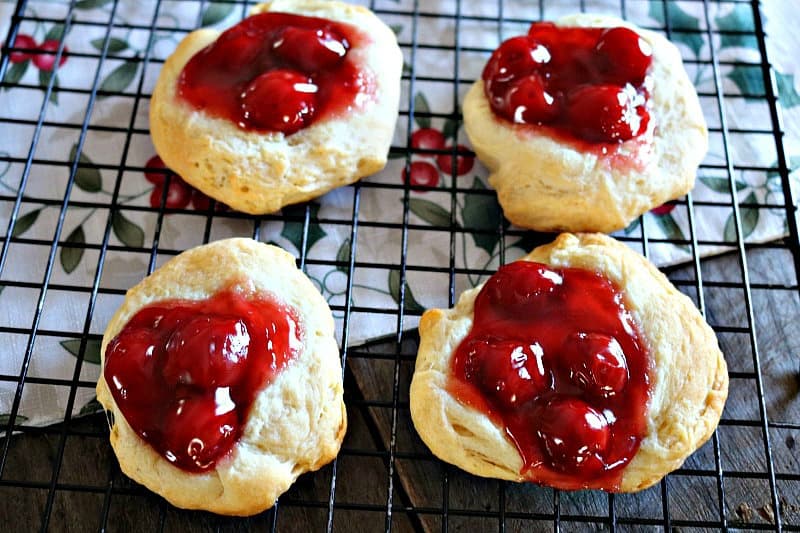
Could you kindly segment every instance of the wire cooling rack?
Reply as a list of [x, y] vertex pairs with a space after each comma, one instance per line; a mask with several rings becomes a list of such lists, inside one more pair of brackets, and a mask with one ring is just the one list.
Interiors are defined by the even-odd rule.
[[[123, 476], [109, 447], [107, 425], [102, 415], [73, 417], [77, 394], [95, 386], [83, 373], [90, 346], [97, 344], [104, 326], [93, 319], [103, 297], [121, 297], [125, 290], [100, 283], [104, 267], [119, 251], [146, 254], [149, 273], [160, 255], [172, 256], [182, 250], [160, 246], [167, 216], [187, 211], [160, 206], [126, 206], [126, 211], [156, 216], [151, 246], [116, 245], [110, 236], [119, 230], [121, 207], [117, 202], [124, 174], [147, 170], [125, 161], [135, 137], [148, 134], [140, 115], [150, 99], [138, 73], [125, 93], [100, 82], [99, 67], [89, 90], [60, 87], [54, 75], [37, 86], [12, 79], [9, 53], [22, 50], [17, 39], [26, 24], [67, 24], [72, 31], [105, 29], [97, 53], [69, 53], [101, 63], [116, 58], [111, 27], [143, 33], [148, 44], [143, 54], [129, 59], [142, 72], [163, 62], [151, 53], [157, 22], [117, 23], [113, 15], [123, 2], [65, 2], [63, 19], [37, 16], [31, 2], [17, 1], [0, 64], [1, 89], [22, 88], [46, 92], [37, 119], [0, 117], [0, 134], [5, 144], [16, 125], [34, 130], [26, 157], [2, 156], [0, 162], [20, 167], [20, 184], [14, 192], [0, 191], [0, 201], [11, 206], [0, 256], [0, 284], [6, 293], [19, 289], [33, 311], [29, 326], [0, 326], [2, 338], [22, 337], [24, 354], [18, 372], [0, 374], [0, 380], [16, 387], [11, 411], [0, 418], [0, 520], [3, 531], [72, 530], [469, 531], [715, 529], [800, 530], [800, 477], [795, 440], [800, 424], [797, 407], [797, 332], [800, 247], [775, 74], [767, 53], [763, 18], [758, 2], [687, 0], [699, 15], [693, 24], [673, 2], [646, 0], [651, 17], [648, 26], [690, 46], [699, 38], [710, 43], [707, 53], [685, 59], [689, 70], [704, 68], [712, 77], [699, 92], [722, 156], [700, 170], [727, 184], [727, 201], [698, 201], [691, 195], [675, 203], [689, 222], [681, 236], [656, 236], [642, 220], [637, 230], [620, 236], [648, 256], [657, 246], [674, 245], [687, 252], [688, 261], [665, 270], [680, 289], [692, 297], [717, 332], [731, 371], [731, 395], [718, 432], [684, 466], [653, 488], [635, 495], [609, 495], [598, 492], [569, 493], [472, 477], [433, 458], [415, 435], [409, 419], [407, 392], [416, 349], [416, 332], [404, 330], [421, 313], [404, 280], [416, 270], [442, 273], [449, 305], [457, 299], [457, 277], [490, 272], [462, 267], [456, 259], [457, 237], [466, 230], [451, 217], [443, 223], [421, 227], [410, 219], [410, 186], [366, 181], [348, 188], [353, 194], [352, 217], [325, 222], [342, 226], [353, 243], [364, 228], [381, 227], [381, 222], [359, 222], [363, 196], [373, 190], [399, 192], [403, 199], [402, 223], [394, 225], [402, 236], [397, 254], [383, 262], [359, 263], [354, 246], [340, 257], [312, 258], [307, 252], [318, 217], [311, 205], [267, 217], [253, 217], [206, 208], [193, 223], [203, 243], [214, 237], [213, 224], [219, 217], [241, 221], [246, 233], [258, 238], [265, 221], [282, 220], [296, 223], [300, 266], [334, 265], [347, 274], [349, 291], [357, 266], [400, 272], [396, 306], [391, 309], [344, 304], [332, 306], [343, 322], [341, 341], [350, 429], [342, 451], [333, 465], [302, 477], [272, 509], [254, 518], [236, 519], [178, 510]], [[496, 28], [500, 39], [523, 31], [530, 21], [548, 17], [553, 6], [579, 11], [594, 10], [627, 18], [640, 2], [566, 2], [498, 0], [494, 2], [374, 0], [368, 4], [380, 17], [406, 26], [399, 39], [406, 58], [400, 137], [391, 154], [408, 168], [414, 156], [433, 154], [409, 148], [414, 122], [436, 120], [459, 124], [459, 97], [473, 80], [461, 73], [461, 58], [471, 54], [486, 58], [492, 49], [471, 45], [468, 31], [477, 24]], [[34, 388], [68, 390], [63, 422], [45, 427], [30, 426], [19, 412], [24, 390]], [[32, 375], [29, 371], [36, 344], [51, 337], [72, 340], [77, 361], [71, 376]], [[409, 232], [422, 229], [449, 237], [449, 264], [442, 268], [416, 265], [408, 250]], [[79, 327], [62, 328], [43, 325], [44, 301], [55, 292], [89, 300]], [[392, 317], [397, 327], [388, 340], [348, 349], [352, 319], [357, 314], [381, 313]], [[108, 218], [98, 243], [80, 242], [64, 232], [69, 207], [97, 208]], [[100, 202], [70, 198], [70, 192], [83, 169], [101, 169], [117, 178], [110, 201]], [[42, 130], [56, 127], [79, 132], [77, 148], [67, 160], [43, 160], [35, 157]], [[81, 248], [87, 261], [97, 261], [93, 280], [79, 285], [53, 277], [58, 254]], [[776, 155], [774, 166], [737, 158], [731, 146], [734, 135], [766, 135]], [[784, 215], [786, 236], [764, 243], [745, 242], [754, 213], [769, 210]], [[737, 178], [743, 171], [774, 177], [780, 200], [736, 199]], [[51, 240], [23, 236], [25, 206], [32, 203], [58, 211]], [[82, 161], [81, 147], [106, 134], [123, 135], [117, 165]], [[30, 193], [41, 165], [68, 168], [69, 176], [63, 199]], [[111, 125], [95, 125], [89, 118], [97, 99], [116, 96], [133, 100], [130, 114]], [[30, 265], [42, 281], [20, 281], [6, 274], [18, 244], [41, 249], [41, 264]], [[729, 110], [743, 99], [763, 101], [763, 126], [751, 128], [730, 126]], [[85, 121], [67, 124], [48, 118], [51, 99], [73, 95], [86, 107]], [[501, 225], [469, 231], [475, 235], [500, 233], [499, 261], [506, 261], [506, 236], [530, 246], [552, 239]], [[416, 98], [417, 86], [443, 83], [452, 93], [452, 110], [440, 113]], [[702, 209], [729, 208], [726, 237], [707, 237], [697, 222]], [[720, 38], [748, 40], [759, 61], [732, 61], [721, 56]], [[742, 68], [761, 92], [728, 94], [722, 79], [731, 68]], [[715, 27], [712, 13], [731, 6], [752, 21], [744, 30]], [[452, 58], [452, 76], [418, 71], [420, 57], [437, 52]], [[211, 10], [247, 12], [248, 2], [181, 2], [196, 5], [198, 27]], [[445, 19], [454, 29], [454, 39], [445, 42], [421, 33], [422, 22]], [[79, 9], [103, 4], [112, 15], [106, 19], [84, 17]], [[455, 207], [457, 194], [476, 193], [457, 185], [455, 165], [448, 193]], [[728, 246], [724, 256], [700, 261], [701, 252], [717, 246]], [[64, 32], [57, 36], [56, 60], [64, 53]], [[155, 0], [155, 12], [168, 2]], [[439, 154], [456, 155], [455, 147]]]

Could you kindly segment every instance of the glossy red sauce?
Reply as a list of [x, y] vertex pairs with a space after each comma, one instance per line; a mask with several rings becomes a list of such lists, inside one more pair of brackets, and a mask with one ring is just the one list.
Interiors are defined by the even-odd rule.
[[650, 118], [648, 110], [649, 91], [647, 74], [652, 62], [651, 46], [635, 32], [623, 27], [599, 28], [558, 27], [551, 23], [533, 23], [527, 35], [515, 37], [503, 42], [493, 54], [483, 71], [484, 88], [492, 109], [497, 116], [516, 124], [528, 124], [558, 138], [573, 142], [579, 149], [590, 150], [599, 145], [616, 145], [636, 137], [647, 131]]
[[201, 301], [165, 301], [149, 305], [136, 313], [106, 348], [104, 377], [121, 412], [132, 428], [160, 454], [177, 467], [190, 472], [201, 472], [212, 468], [228, 454], [240, 436], [251, 406], [258, 392], [268, 385], [297, 354], [302, 336], [301, 326], [293, 310], [266, 296], [248, 298], [234, 287]]
[[354, 27], [324, 19], [283, 13], [271, 12], [251, 16], [222, 33], [217, 40], [193, 56], [183, 69], [178, 80], [177, 94], [197, 109], [214, 116], [227, 119], [244, 129], [262, 132], [280, 132], [289, 135], [318, 121], [344, 113], [349, 109], [359, 106], [374, 94], [375, 82], [371, 73], [353, 61], [351, 52], [354, 48], [367, 45], [367, 38]]
[[522, 475], [530, 480], [564, 489], [597, 488], [613, 491], [618, 489], [623, 469], [635, 454], [646, 431], [646, 412], [649, 395], [649, 358], [631, 314], [626, 308], [622, 294], [610, 281], [595, 272], [574, 268], [552, 269], [539, 263], [519, 261], [502, 267], [489, 279], [476, 298], [473, 327], [454, 353], [449, 389], [458, 400], [483, 412], [503, 427], [523, 459]]

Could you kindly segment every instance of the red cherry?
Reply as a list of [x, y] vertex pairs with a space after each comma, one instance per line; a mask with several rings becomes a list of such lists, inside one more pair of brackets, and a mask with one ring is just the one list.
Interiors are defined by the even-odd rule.
[[[191, 203], [195, 210], [200, 211], [208, 211], [211, 207], [213, 199], [196, 189], [192, 189]], [[218, 212], [223, 212], [231, 209], [227, 205], [218, 201], [214, 205], [214, 210]]]
[[595, 48], [595, 52], [599, 60], [600, 67], [606, 74], [610, 82], [621, 85], [628, 83], [639, 86], [643, 81], [652, 62], [652, 46], [636, 32], [628, 28], [622, 27], [606, 29], [601, 36]]
[[671, 203], [666, 203], [662, 205], [654, 208], [650, 210], [651, 213], [658, 216], [663, 216], [668, 214], [672, 212], [675, 208], [677, 204]]
[[307, 73], [312, 73], [333, 68], [343, 60], [349, 48], [349, 42], [327, 30], [295, 27], [289, 26], [283, 30], [278, 40], [274, 42], [273, 49], [275, 53], [286, 61], [295, 65]]
[[[404, 168], [402, 175], [403, 181], [410, 184], [413, 187], [434, 187], [438, 185], [440, 177], [439, 171], [431, 163], [416, 161], [412, 162], [408, 170]], [[422, 190], [418, 192], [428, 192]]]
[[445, 136], [439, 131], [432, 128], [421, 128], [414, 132], [411, 137], [411, 148], [419, 150], [439, 150], [444, 149], [445, 143]]
[[[164, 207], [168, 209], [183, 209], [188, 206], [191, 198], [191, 188], [181, 179], [177, 176], [173, 175], [170, 180], [169, 186]], [[150, 206], [156, 208], [160, 207], [164, 191], [163, 185], [156, 185], [152, 191], [150, 197]]]
[[506, 97], [505, 110], [509, 119], [517, 123], [548, 123], [557, 118], [560, 112], [560, 101], [548, 91], [540, 75], [536, 73], [532, 73], [515, 81], [511, 84]]
[[[28, 49], [32, 50], [38, 48], [35, 40], [32, 36], [25, 34], [18, 34], [15, 41], [14, 46], [15, 49]], [[9, 55], [9, 59], [11, 63], [19, 63], [30, 60], [33, 56], [32, 51], [25, 51], [20, 50], [16, 51], [12, 51]]]
[[649, 116], [644, 108], [644, 98], [629, 85], [625, 88], [614, 85], [597, 85], [579, 87], [568, 94], [567, 112], [572, 129], [576, 135], [592, 142], [603, 142], [626, 141], [645, 130]]
[[591, 394], [601, 397], [610, 397], [622, 391], [629, 381], [629, 372], [625, 355], [621, 346], [614, 337], [597, 333], [586, 333], [582, 332], [570, 336], [566, 339], [562, 352], [562, 360], [565, 365], [571, 381]]
[[167, 168], [163, 161], [158, 155], [154, 155], [146, 162], [144, 174], [146, 180], [155, 185], [163, 185], [168, 172], [160, 171]]
[[197, 190], [192, 190], [191, 203], [195, 210], [202, 211], [208, 211], [211, 207], [212, 199], [203, 193]]
[[116, 336], [106, 347], [104, 376], [118, 403], [139, 405], [147, 404], [149, 396], [146, 392], [152, 385], [156, 363], [162, 351], [151, 331], [143, 328], [130, 330], [124, 337]]
[[561, 30], [552, 22], [534, 22], [530, 27], [527, 34], [528, 37], [536, 40], [548, 46], [551, 46], [559, 42], [560, 34]]
[[[185, 308], [180, 307], [176, 308], [154, 306], [149, 308], [147, 313], [141, 313], [136, 315], [128, 324], [146, 329], [157, 330], [161, 332], [170, 332], [174, 330], [181, 324], [189, 320], [195, 316], [195, 313]], [[162, 338], [162, 345], [164, 343]]]
[[478, 340], [472, 342], [468, 350], [469, 356], [468, 364], [472, 367], [468, 372], [477, 375], [478, 383], [485, 393], [497, 400], [504, 408], [514, 408], [531, 400], [552, 385], [552, 375], [545, 368], [542, 360], [543, 352], [538, 343], [531, 345], [514, 341]]
[[[43, 71], [52, 71], [55, 65], [57, 51], [60, 45], [59, 41], [51, 39], [43, 42], [37, 49], [41, 52], [49, 52], [47, 53], [37, 54], [33, 55], [33, 61], [37, 68]], [[60, 58], [58, 66], [62, 66], [67, 60], [68, 48], [64, 45]]]
[[241, 96], [241, 105], [245, 119], [258, 127], [289, 135], [303, 128], [313, 116], [315, 111], [317, 86], [306, 76], [296, 71], [277, 69], [262, 74], [251, 81]]
[[163, 375], [168, 384], [180, 384], [210, 390], [216, 387], [225, 387], [234, 385], [242, 376], [245, 370], [250, 342], [250, 337], [246, 324], [239, 318], [211, 318], [207, 316], [200, 316], [188, 320], [177, 327], [170, 336], [166, 344], [166, 356], [163, 368]]
[[235, 27], [223, 32], [215, 42], [213, 51], [207, 48], [203, 53], [205, 60], [209, 63], [207, 68], [219, 69], [234, 76], [240, 76], [241, 71], [248, 66], [255, 65], [264, 66], [265, 44], [263, 39], [258, 38], [239, 27]]
[[548, 49], [534, 40], [524, 36], [518, 36], [503, 42], [493, 54], [483, 71], [483, 78], [486, 82], [485, 90], [493, 110], [509, 119], [514, 121], [514, 109], [509, 107], [508, 94], [514, 81], [527, 76], [539, 70], [541, 66], [549, 63], [551, 57]]
[[[458, 177], [466, 174], [474, 167], [474, 157], [470, 155], [458, 155], [456, 158], [456, 163], [455, 172]], [[436, 157], [437, 165], [441, 171], [449, 174], [453, 172], [453, 156], [450, 154], [441, 154]], [[469, 151], [468, 147], [458, 144], [456, 148], [458, 152]], [[446, 150], [452, 150], [452, 146], [447, 146]]]
[[217, 458], [218, 451], [230, 448], [237, 436], [238, 420], [233, 402], [227, 394], [229, 390], [223, 388], [214, 392], [180, 398], [170, 406], [164, 416], [161, 426], [167, 430], [163, 436], [165, 447], [165, 457], [180, 467], [190, 469], [207, 469]]
[[536, 418], [533, 422], [538, 426], [537, 433], [554, 468], [562, 471], [585, 473], [603, 468], [603, 464], [598, 455], [605, 451], [609, 443], [610, 433], [607, 420], [602, 414], [580, 399], [571, 397], [557, 397], [552, 399], [543, 407], [535, 411]]
[[503, 42], [492, 55], [483, 72], [483, 80], [491, 80], [495, 83], [506, 83], [515, 78], [529, 74], [550, 60], [550, 55], [547, 49], [532, 39], [526, 36], [517, 36]]
[[[481, 301], [476, 303], [476, 313], [484, 306], [482, 302], [486, 299], [492, 310], [510, 318], [524, 321], [528, 319], [533, 311], [538, 307], [537, 297], [555, 291], [563, 282], [562, 277], [545, 265], [538, 263], [526, 261], [517, 261], [500, 267], [496, 273], [489, 278], [478, 297]], [[476, 315], [476, 321], [481, 318]]]

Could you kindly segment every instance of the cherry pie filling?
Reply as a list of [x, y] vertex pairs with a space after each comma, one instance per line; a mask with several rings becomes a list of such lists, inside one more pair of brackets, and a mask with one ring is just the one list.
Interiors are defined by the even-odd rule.
[[503, 428], [520, 453], [523, 464], [521, 476], [562, 489], [599, 488], [613, 491], [618, 489], [623, 470], [636, 453], [646, 430], [646, 410], [649, 397], [648, 355], [631, 313], [627, 310], [622, 293], [607, 279], [596, 272], [574, 268], [554, 269], [536, 262], [518, 261], [502, 267], [487, 282], [475, 300], [474, 322], [471, 330], [457, 348], [451, 363], [450, 391], [461, 402], [483, 412]]
[[601, 28], [559, 27], [547, 21], [532, 24], [527, 35], [515, 37], [503, 42], [493, 54], [483, 71], [484, 88], [492, 110], [498, 116], [513, 123], [537, 126], [559, 138], [591, 144], [616, 144], [632, 139], [647, 131], [650, 118], [648, 107], [651, 81], [648, 76], [652, 61], [652, 50], [649, 44], [634, 31], [625, 27]]
[[360, 106], [375, 93], [375, 84], [372, 74], [355, 63], [352, 57], [352, 49], [367, 44], [367, 37], [352, 26], [324, 19], [277, 12], [270, 12], [251, 16], [222, 33], [217, 40], [193, 56], [183, 69], [177, 82], [177, 95], [195, 108], [214, 116], [232, 121], [242, 129], [261, 132], [279, 132], [289, 135], [320, 120], [345, 113], [349, 109]]
[[148, 305], [136, 313], [106, 348], [104, 378], [119, 409], [134, 431], [170, 463], [188, 472], [202, 472], [210, 469], [228, 455], [239, 438], [256, 395], [275, 378], [295, 357], [300, 349], [302, 336], [301, 325], [294, 311], [268, 296], [246, 297], [234, 286], [202, 301], [169, 300]]

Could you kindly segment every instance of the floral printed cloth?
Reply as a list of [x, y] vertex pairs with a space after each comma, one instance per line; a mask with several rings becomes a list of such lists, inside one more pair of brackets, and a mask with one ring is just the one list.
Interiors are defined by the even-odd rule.
[[[648, 239], [648, 256], [662, 266], [693, 258], [690, 242], [696, 239], [700, 256], [717, 253], [738, 242], [732, 202], [737, 197], [742, 237], [752, 242], [781, 238], [787, 231], [783, 181], [777, 169], [777, 153], [750, 3], [629, 2], [625, 13], [619, 0], [546, 2], [540, 13], [539, 2], [425, 1], [424, 12], [437, 16], [414, 17], [412, 0], [376, 0], [372, 6], [396, 32], [407, 60], [400, 115], [388, 168], [357, 186], [341, 188], [305, 206], [289, 207], [277, 216], [250, 217], [230, 212], [175, 178], [167, 190], [148, 133], [148, 99], [163, 61], [187, 32], [199, 25], [225, 29], [246, 14], [244, 5], [223, 2], [78, 0], [28, 1], [13, 47], [37, 49], [38, 54], [18, 50], [10, 55], [0, 96], [0, 189], [0, 219], [7, 228], [22, 184], [23, 191], [1, 275], [0, 312], [3, 352], [0, 375], [26, 377], [20, 396], [17, 378], [0, 380], [0, 422], [16, 412], [15, 423], [45, 424], [97, 409], [93, 387], [99, 371], [100, 337], [126, 289], [175, 254], [200, 243], [232, 236], [253, 236], [294, 252], [334, 310], [342, 347], [413, 329], [423, 308], [448, 306], [459, 292], [480, 282], [501, 263], [523, 255], [541, 238], [508, 226], [486, 182], [487, 171], [468, 153], [468, 142], [459, 124], [459, 101], [499, 41], [525, 32], [529, 21], [577, 12], [582, 2], [590, 12], [624, 15], [641, 26], [660, 29], [668, 25], [700, 94], [711, 132], [711, 147], [690, 200], [656, 208], [619, 234]], [[786, 2], [764, 2], [768, 50], [782, 106], [785, 150], [792, 169], [800, 162], [800, 101], [795, 82], [800, 14]], [[410, 144], [455, 147], [452, 155], [405, 154]], [[0, 2], [0, 35], [6, 37], [16, 2]], [[723, 141], [718, 92], [728, 136]], [[77, 164], [72, 187], [68, 183], [72, 164]], [[402, 292], [405, 312], [398, 312]]]

